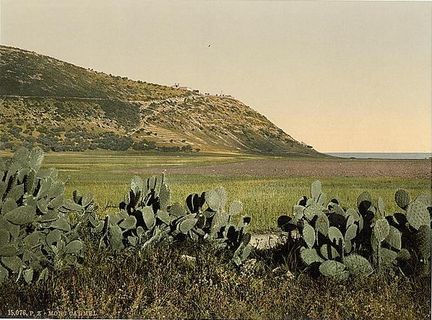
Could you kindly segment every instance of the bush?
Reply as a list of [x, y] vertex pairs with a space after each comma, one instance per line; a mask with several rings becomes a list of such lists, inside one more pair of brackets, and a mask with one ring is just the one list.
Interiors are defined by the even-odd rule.
[[134, 142], [132, 146], [133, 149], [139, 151], [151, 150], [155, 150], [157, 148], [155, 142], [143, 139], [138, 142]]
[[133, 142], [132, 138], [128, 137], [123, 137], [111, 132], [106, 132], [101, 135], [95, 140], [94, 141], [98, 148], [103, 149], [117, 151], [126, 151], [132, 146]]

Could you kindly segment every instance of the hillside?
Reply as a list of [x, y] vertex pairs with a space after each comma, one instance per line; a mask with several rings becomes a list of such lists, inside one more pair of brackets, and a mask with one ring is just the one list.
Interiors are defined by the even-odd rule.
[[294, 154], [319, 155], [310, 147], [298, 142], [263, 116], [241, 102], [230, 97], [205, 95], [185, 89], [175, 88], [109, 75], [80, 67], [50, 57], [19, 49], [0, 45], [0, 149], [13, 149], [23, 143], [41, 145], [45, 150], [62, 151], [78, 151], [88, 149], [186, 151], [211, 151], [274, 154]]

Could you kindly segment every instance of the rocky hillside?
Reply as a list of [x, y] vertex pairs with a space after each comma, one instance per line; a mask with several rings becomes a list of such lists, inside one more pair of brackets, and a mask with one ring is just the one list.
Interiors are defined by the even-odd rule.
[[273, 124], [263, 116], [239, 101], [230, 97], [206, 95], [185, 89], [168, 87], [106, 74], [83, 68], [45, 56], [12, 47], [0, 46], [0, 149], [12, 149], [21, 144], [37, 144], [48, 150], [59, 151], [95, 149], [125, 150], [200, 151], [243, 152], [271, 154], [297, 154], [318, 155], [311, 147], [300, 143]]

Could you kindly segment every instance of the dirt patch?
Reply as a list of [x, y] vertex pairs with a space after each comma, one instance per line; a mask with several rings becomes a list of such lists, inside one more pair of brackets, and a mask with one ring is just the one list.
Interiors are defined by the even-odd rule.
[[[307, 177], [387, 177], [416, 178], [431, 179], [431, 160], [368, 160], [352, 159], [348, 160], [330, 159], [320, 160], [310, 159], [259, 159], [257, 160], [250, 160], [233, 163], [229, 163], [199, 166], [189, 166], [173, 168], [167, 168], [166, 172], [170, 174], [194, 174], [236, 176]], [[160, 172], [160, 167], [144, 169], [145, 173], [152, 172]]]

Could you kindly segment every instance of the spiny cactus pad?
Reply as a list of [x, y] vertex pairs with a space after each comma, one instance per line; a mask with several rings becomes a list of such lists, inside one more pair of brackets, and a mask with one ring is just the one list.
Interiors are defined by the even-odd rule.
[[381, 270], [391, 267], [395, 264], [398, 253], [392, 250], [384, 248], [380, 248], [377, 259], [378, 257], [379, 262], [378, 264]]
[[345, 240], [346, 240], [350, 241], [354, 239], [357, 235], [358, 226], [355, 224], [351, 224], [346, 231], [345, 236]]
[[329, 238], [331, 242], [335, 242], [337, 245], [341, 239], [343, 241], [344, 238], [340, 230], [336, 227], [333, 226], [329, 228], [328, 233], [328, 238]]
[[317, 262], [320, 263], [324, 261], [318, 254], [316, 250], [317, 249], [306, 248], [302, 248], [300, 252], [300, 255], [303, 261], [306, 265], [310, 265]]
[[322, 213], [318, 216], [318, 217], [315, 223], [315, 227], [317, 231], [321, 233], [322, 235], [327, 236], [328, 234], [328, 230], [330, 226], [329, 220], [326, 214]]
[[401, 208], [405, 210], [409, 204], [410, 202], [410, 197], [407, 191], [403, 189], [400, 189], [396, 191], [395, 196], [395, 201], [397, 205]]
[[322, 189], [321, 182], [318, 180], [317, 180], [313, 182], [311, 186], [311, 196], [316, 200], [318, 199], [321, 193]]
[[325, 259], [329, 260], [337, 258], [340, 256], [338, 252], [333, 246], [326, 244], [320, 247], [320, 253]]
[[357, 199], [357, 207], [360, 207], [362, 203], [367, 203], [371, 204], [372, 202], [372, 198], [369, 192], [365, 191], [360, 194]]
[[388, 236], [390, 229], [390, 227], [386, 219], [382, 218], [376, 221], [373, 230], [373, 234], [376, 240], [380, 242], [381, 242]]
[[429, 260], [431, 256], [431, 250], [432, 232], [430, 227], [425, 225], [422, 225], [419, 229], [416, 236], [416, 241], [417, 239], [419, 251], [423, 260]]
[[390, 226], [389, 233], [387, 237], [386, 237], [384, 241], [390, 245], [393, 248], [397, 250], [401, 250], [402, 246], [402, 235], [400, 231], [396, 228], [394, 226]]
[[344, 264], [334, 260], [327, 260], [322, 263], [319, 268], [320, 273], [325, 276], [333, 279], [337, 281], [343, 281], [347, 280], [349, 276], [349, 272]]
[[356, 277], [364, 277], [370, 275], [373, 271], [373, 269], [369, 261], [363, 257], [359, 255], [355, 254], [352, 254], [344, 258], [344, 263], [350, 274]]
[[408, 222], [411, 226], [417, 230], [423, 225], [429, 226], [430, 224], [430, 215], [428, 211], [427, 207], [423, 202], [419, 201], [414, 201], [408, 205], [406, 214]]
[[310, 248], [312, 248], [315, 242], [315, 231], [313, 227], [306, 222], [305, 221], [303, 232], [303, 238], [305, 241], [306, 245]]

